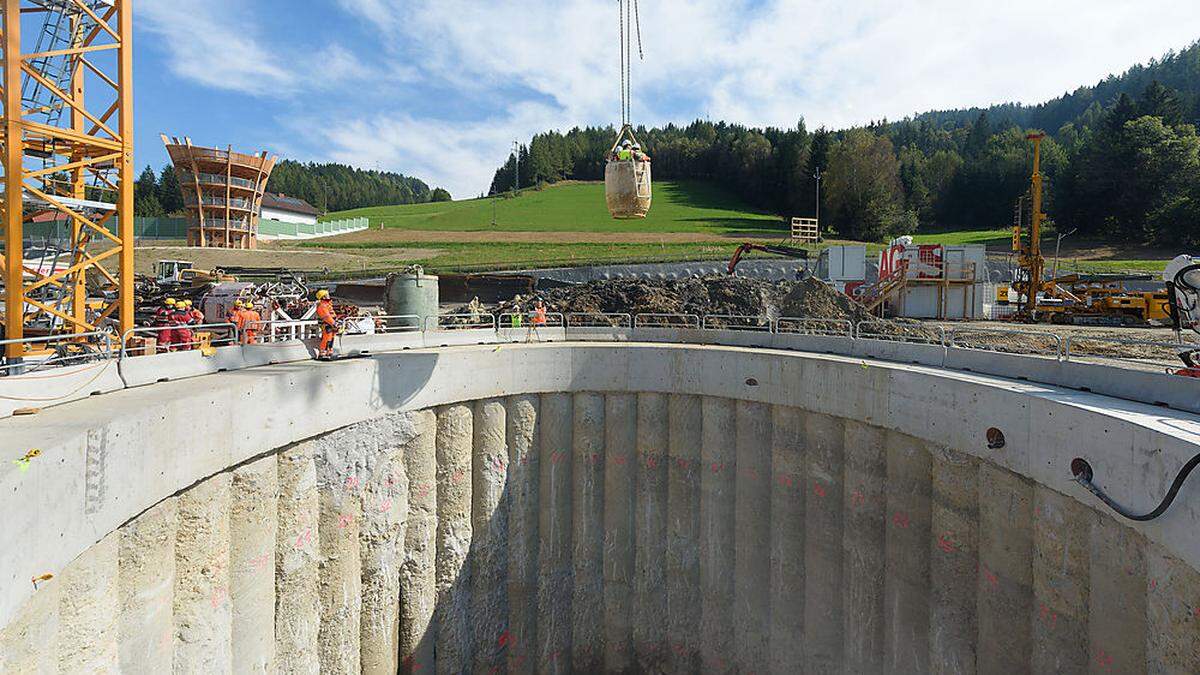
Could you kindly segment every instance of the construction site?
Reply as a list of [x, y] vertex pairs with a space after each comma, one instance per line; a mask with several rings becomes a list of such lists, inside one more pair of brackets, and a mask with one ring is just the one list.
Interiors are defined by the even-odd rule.
[[[163, 255], [134, 237], [133, 0], [3, 0], [3, 359], [0, 365], [0, 507], [0, 673], [574, 673], [1200, 673], [1200, 483], [1188, 477], [1200, 462], [1200, 258], [1183, 253], [1155, 274], [1064, 272], [1045, 251], [1041, 134], [1030, 133], [1029, 189], [1013, 219], [1011, 251], [991, 256], [983, 245], [892, 239], [882, 246], [824, 241], [821, 218], [788, 218], [783, 235], [721, 242], [723, 260], [457, 270], [398, 263], [363, 275], [328, 269], [328, 252], [263, 248], [269, 180], [279, 158], [162, 135], [186, 205], [186, 235]], [[655, 209], [650, 157], [638, 141], [622, 79], [622, 125], [604, 161], [604, 207], [613, 220], [639, 222]], [[623, 72], [642, 47], [636, 1], [620, 2]], [[371, 221], [321, 229], [315, 215], [305, 238], [368, 230]], [[28, 232], [48, 222], [56, 234], [36, 240]]]

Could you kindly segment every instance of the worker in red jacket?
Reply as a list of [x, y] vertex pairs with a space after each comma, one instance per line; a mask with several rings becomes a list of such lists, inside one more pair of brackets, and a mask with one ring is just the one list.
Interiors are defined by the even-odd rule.
[[157, 342], [162, 351], [167, 352], [171, 351], [175, 336], [175, 332], [173, 328], [173, 315], [175, 311], [176, 301], [174, 298], [166, 298], [163, 303], [163, 306], [156, 311], [154, 321], [154, 326], [161, 329], [157, 332]]
[[192, 328], [193, 320], [191, 312], [186, 306], [186, 302], [176, 302], [175, 311], [170, 315], [174, 326], [173, 351], [186, 351], [196, 347]]
[[336, 319], [332, 302], [328, 290], [322, 289], [317, 292], [317, 301], [316, 316], [321, 329], [321, 335], [317, 358], [322, 359], [333, 358], [333, 344], [337, 331]]

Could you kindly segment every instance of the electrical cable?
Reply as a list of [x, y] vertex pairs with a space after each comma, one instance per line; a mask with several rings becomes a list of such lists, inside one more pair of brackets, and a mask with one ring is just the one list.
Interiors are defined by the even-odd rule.
[[1081, 458], [1073, 460], [1071, 468], [1075, 481], [1102, 501], [1114, 511], [1127, 519], [1139, 522], [1151, 521], [1163, 515], [1169, 508], [1175, 499], [1183, 484], [1191, 473], [1200, 463], [1200, 455], [1196, 455], [1187, 462], [1176, 476], [1166, 495], [1158, 506], [1151, 512], [1144, 514], [1138, 514], [1134, 513], [1114, 500], [1093, 482], [1094, 475], [1093, 470], [1089, 463]]

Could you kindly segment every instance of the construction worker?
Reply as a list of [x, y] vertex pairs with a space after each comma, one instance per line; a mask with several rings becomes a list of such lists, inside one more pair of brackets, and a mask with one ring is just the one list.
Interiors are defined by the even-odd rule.
[[545, 303], [539, 300], [535, 305], [532, 318], [534, 328], [547, 326], [547, 313]]
[[238, 332], [242, 344], [245, 344], [245, 316], [244, 303], [239, 299], [234, 301], [227, 314], [226, 318], [227, 322], [233, 325]]
[[632, 157], [635, 161], [642, 162], [650, 162], [651, 160], [649, 156], [643, 152], [640, 143], [635, 143], [632, 147]]
[[204, 325], [205, 319], [203, 312], [193, 306], [193, 301], [189, 299], [184, 301], [185, 306], [191, 317], [195, 326]]
[[243, 344], [257, 344], [258, 340], [257, 337], [260, 326], [262, 320], [260, 314], [254, 307], [253, 302], [248, 300], [243, 303], [243, 309], [242, 313], [243, 321], [242, 332], [243, 340]]
[[170, 314], [174, 330], [172, 345], [172, 351], [183, 351], [195, 348], [193, 331], [191, 327], [193, 320], [185, 302], [176, 302], [174, 311]]
[[321, 328], [321, 335], [317, 358], [322, 359], [333, 358], [333, 344], [337, 331], [336, 319], [332, 302], [328, 290], [322, 289], [317, 291], [317, 301], [316, 316]]
[[163, 306], [156, 311], [155, 316], [155, 327], [160, 328], [157, 335], [158, 346], [165, 352], [170, 352], [174, 341], [175, 332], [173, 329], [173, 315], [175, 311], [176, 301], [174, 298], [166, 298], [163, 303]]
[[632, 147], [632, 143], [629, 139], [625, 139], [622, 143], [620, 149], [617, 154], [617, 161], [633, 161], [634, 157]]

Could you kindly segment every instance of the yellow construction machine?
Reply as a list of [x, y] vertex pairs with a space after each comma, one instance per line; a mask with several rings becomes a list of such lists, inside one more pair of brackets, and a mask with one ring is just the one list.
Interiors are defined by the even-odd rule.
[[1046, 262], [1041, 252], [1041, 229], [1046, 216], [1042, 213], [1043, 179], [1040, 169], [1041, 143], [1046, 134], [1032, 133], [1027, 136], [1034, 146], [1033, 172], [1030, 189], [1032, 206], [1028, 231], [1019, 217], [1014, 226], [1012, 244], [1017, 263], [1011, 288], [998, 293], [997, 300], [1002, 304], [1017, 304], [1014, 320], [1028, 322], [1130, 326], [1169, 322], [1169, 296], [1166, 290], [1130, 290], [1125, 285], [1131, 282], [1147, 282], [1152, 280], [1151, 275], [1105, 274], [1071, 274], [1045, 279]]

